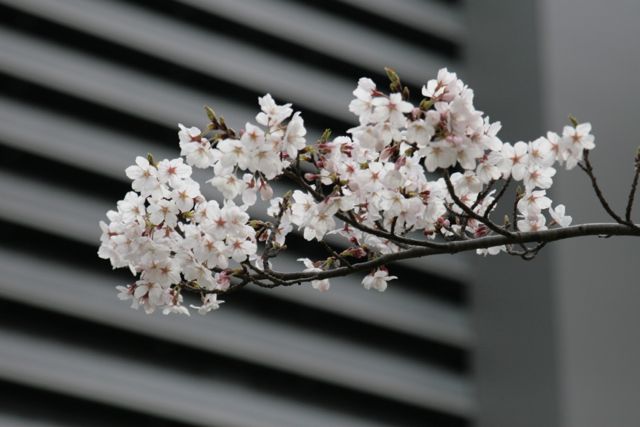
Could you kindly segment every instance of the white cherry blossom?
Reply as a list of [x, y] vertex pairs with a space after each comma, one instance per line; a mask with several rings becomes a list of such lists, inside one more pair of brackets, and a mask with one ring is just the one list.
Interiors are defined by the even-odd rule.
[[[328, 279], [322, 279], [320, 280], [312, 280], [311, 284], [313, 288], [321, 292], [327, 292], [330, 288], [330, 283]], [[299, 258], [298, 261], [302, 262], [305, 266], [304, 272], [320, 272], [323, 270], [317, 267], [316, 267], [314, 263], [308, 258]]]
[[549, 213], [552, 218], [555, 222], [555, 223], [561, 227], [566, 227], [570, 225], [572, 221], [572, 217], [565, 215], [565, 207], [562, 203], [553, 208], [549, 208]]
[[387, 284], [390, 280], [397, 279], [397, 276], [389, 276], [387, 269], [379, 268], [364, 277], [362, 283], [365, 289], [369, 290], [374, 289], [380, 292], [385, 291], [388, 285]]

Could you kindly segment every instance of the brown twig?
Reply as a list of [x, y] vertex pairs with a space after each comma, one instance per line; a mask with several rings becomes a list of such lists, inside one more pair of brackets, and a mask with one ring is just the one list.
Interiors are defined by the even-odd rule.
[[632, 223], [631, 217], [634, 201], [635, 195], [637, 188], [638, 181], [640, 176], [640, 152], [635, 159], [634, 175], [632, 181], [630, 192], [628, 196], [628, 199], [625, 211], [625, 218], [628, 223]]
[[318, 241], [320, 242], [323, 247], [329, 254], [337, 259], [346, 266], [351, 268], [352, 264], [343, 256], [336, 251], [327, 243], [323, 240]]
[[593, 167], [590, 161], [589, 156], [589, 150], [584, 150], [583, 154], [584, 165], [578, 163], [578, 166], [589, 176], [593, 188], [600, 203], [610, 217], [620, 224], [625, 224], [630, 226], [634, 226], [630, 221], [626, 221], [620, 217], [617, 213], [614, 212], [605, 198], [599, 186], [596, 178], [593, 172]]
[[488, 220], [489, 220], [489, 216], [491, 212], [505, 193], [512, 180], [512, 176], [510, 175], [505, 181], [502, 187], [494, 199], [489, 205], [485, 211], [486, 212], [482, 215]]
[[[343, 276], [359, 271], [367, 271], [394, 261], [448, 253], [452, 254], [504, 245], [535, 243], [539, 245], [532, 249], [537, 253], [546, 243], [583, 236], [640, 236], [640, 227], [635, 226], [631, 227], [625, 224], [605, 223], [592, 223], [540, 231], [530, 232], [513, 232], [509, 236], [495, 235], [466, 240], [448, 242], [437, 248], [417, 247], [398, 252], [383, 255], [373, 259], [354, 264], [350, 267], [346, 266], [319, 272], [305, 272], [285, 273], [273, 271], [268, 274], [279, 282], [264, 287], [290, 286], [312, 280], [320, 280]], [[258, 269], [252, 268], [257, 273], [249, 277], [250, 281], [268, 278], [266, 274]]]
[[456, 205], [462, 209], [468, 216], [476, 220], [485, 225], [490, 229], [498, 234], [505, 236], [510, 236], [511, 233], [484, 217], [478, 214], [471, 209], [463, 202], [459, 198], [456, 194], [448, 172], [445, 170], [443, 175], [449, 194]]

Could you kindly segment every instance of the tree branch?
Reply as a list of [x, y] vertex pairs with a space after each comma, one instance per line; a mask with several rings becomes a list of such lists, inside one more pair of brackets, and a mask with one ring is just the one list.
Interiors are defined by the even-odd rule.
[[288, 286], [312, 280], [319, 280], [345, 276], [351, 273], [361, 271], [368, 271], [395, 261], [441, 254], [453, 254], [480, 249], [485, 249], [496, 246], [531, 243], [538, 243], [535, 247], [518, 254], [526, 259], [530, 259], [549, 242], [584, 236], [640, 236], [640, 228], [634, 224], [630, 225], [610, 223], [593, 223], [533, 232], [513, 232], [509, 236], [501, 235], [495, 235], [460, 241], [454, 241], [443, 243], [437, 248], [417, 247], [394, 253], [387, 254], [370, 260], [320, 272], [304, 272], [286, 273], [274, 271], [270, 271], [268, 275], [257, 269], [256, 274], [251, 276], [250, 281], [265, 279], [270, 280], [276, 279], [276, 283], [268, 287]]

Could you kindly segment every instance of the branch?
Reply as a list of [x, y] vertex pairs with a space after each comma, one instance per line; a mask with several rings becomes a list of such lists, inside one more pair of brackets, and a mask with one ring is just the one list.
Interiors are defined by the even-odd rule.
[[[271, 271], [268, 277], [263, 271], [252, 276], [252, 280], [268, 279], [275, 278], [282, 286], [288, 286], [312, 280], [319, 280], [345, 276], [351, 273], [361, 271], [368, 271], [395, 261], [441, 254], [453, 254], [504, 245], [532, 243], [538, 243], [535, 247], [522, 253], [516, 253], [526, 259], [531, 259], [530, 254], [535, 255], [547, 243], [576, 237], [587, 236], [640, 236], [640, 229], [636, 224], [631, 225], [610, 223], [592, 223], [541, 231], [531, 232], [513, 232], [509, 236], [501, 235], [495, 235], [467, 240], [442, 243], [439, 248], [416, 247], [399, 252], [384, 255], [371, 260], [320, 272], [303, 272], [287, 273]], [[280, 286], [275, 283], [271, 287]]]

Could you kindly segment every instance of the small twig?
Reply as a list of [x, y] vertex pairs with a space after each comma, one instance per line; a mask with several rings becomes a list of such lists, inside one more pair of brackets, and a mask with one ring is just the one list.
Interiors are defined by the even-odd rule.
[[342, 263], [347, 266], [347, 267], [352, 268], [352, 264], [343, 256], [341, 255], [336, 251], [328, 244], [323, 240], [319, 241], [324, 248], [329, 254], [338, 259]]
[[584, 149], [584, 165], [578, 163], [579, 166], [589, 177], [596, 195], [602, 206], [609, 215], [613, 219], [620, 224], [626, 224], [624, 225], [634, 226], [630, 221], [626, 221], [613, 211], [609, 204], [606, 200], [598, 184], [595, 176], [593, 172], [593, 167], [589, 159], [589, 151]]
[[507, 188], [510, 184], [512, 180], [512, 176], [510, 175], [505, 181], [501, 189], [494, 199], [489, 205], [486, 210], [483, 216], [487, 219], [489, 219], [489, 216], [491, 212], [505, 193]]
[[[260, 276], [248, 276], [249, 280], [261, 287], [271, 288], [279, 286], [286, 286], [286, 281], [282, 280], [276, 275], [272, 274], [271, 270], [261, 270], [248, 262], [242, 264], [245, 265]], [[272, 284], [265, 284], [259, 281], [263, 276], [272, 281]]]
[[625, 218], [628, 223], [632, 223], [631, 217], [634, 201], [635, 195], [637, 188], [638, 181], [640, 176], [640, 152], [635, 159], [635, 170], [627, 203], [625, 211]]
[[513, 230], [517, 231], [517, 223], [518, 219], [517, 217], [518, 211], [517, 206], [520, 199], [522, 198], [521, 187], [518, 186], [516, 190], [516, 196], [514, 200], [512, 211], [512, 226]]
[[445, 170], [443, 175], [449, 193], [455, 204], [459, 207], [470, 217], [476, 220], [485, 225], [490, 229], [498, 234], [509, 237], [512, 234], [509, 231], [505, 230], [491, 221], [479, 215], [468, 207], [455, 193], [448, 171]]

